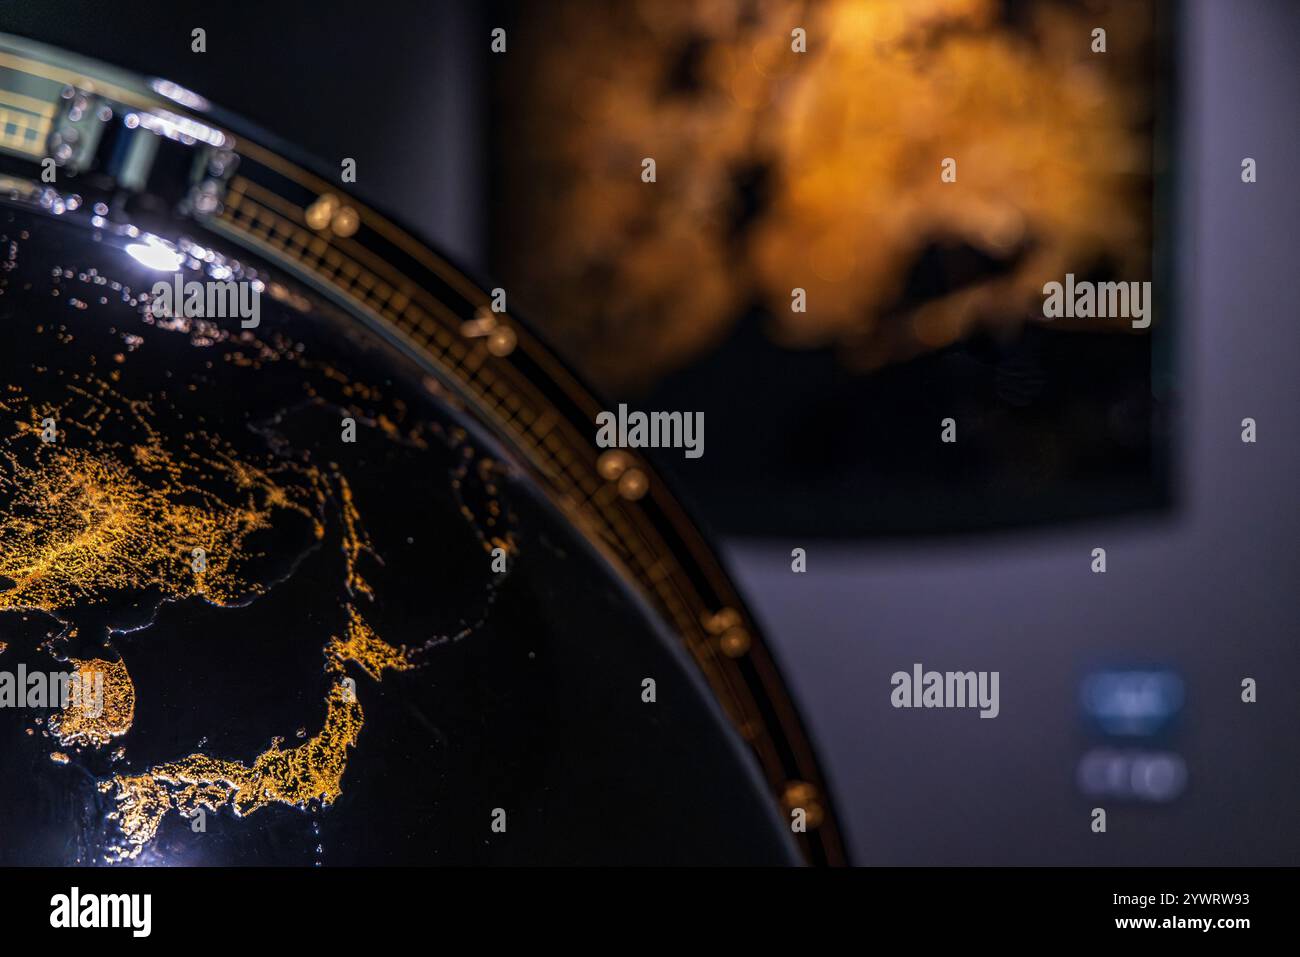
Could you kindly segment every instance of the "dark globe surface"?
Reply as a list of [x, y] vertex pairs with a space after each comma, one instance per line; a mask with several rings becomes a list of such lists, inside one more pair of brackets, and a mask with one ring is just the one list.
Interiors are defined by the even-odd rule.
[[[528, 477], [434, 375], [357, 320], [264, 264], [227, 263], [224, 251], [175, 237], [186, 278], [205, 279], [234, 266], [261, 283], [259, 326], [243, 330], [238, 319], [187, 320], [152, 314], [148, 291], [173, 273], [150, 268], [147, 245], [13, 204], [0, 208], [0, 672], [82, 670], [105, 679], [102, 715], [55, 707], [0, 707], [0, 864], [414, 864], [516, 862], [792, 862], [793, 848], [748, 756], [660, 620], [531, 484]], [[644, 679], [655, 679], [655, 702], [642, 701]]]

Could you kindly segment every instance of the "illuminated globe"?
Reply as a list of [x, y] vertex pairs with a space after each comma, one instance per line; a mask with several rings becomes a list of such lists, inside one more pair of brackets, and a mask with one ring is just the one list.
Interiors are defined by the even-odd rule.
[[[595, 402], [516, 317], [487, 309], [488, 297], [404, 233], [310, 174], [120, 75], [82, 86], [87, 65], [8, 42], [24, 93], [0, 90], [0, 101], [50, 103], [30, 120], [38, 135], [7, 138], [0, 207], [0, 672], [75, 673], [102, 681], [102, 702], [0, 707], [0, 864], [786, 863], [837, 859], [839, 844], [811, 751], [760, 638], [709, 549], [646, 459], [596, 448], [590, 423]], [[46, 152], [61, 159], [55, 186], [38, 176]]]

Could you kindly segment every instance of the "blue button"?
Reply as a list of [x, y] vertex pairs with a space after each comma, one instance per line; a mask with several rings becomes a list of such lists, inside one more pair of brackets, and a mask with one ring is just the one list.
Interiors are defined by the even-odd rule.
[[1184, 685], [1180, 675], [1168, 669], [1101, 670], [1087, 676], [1083, 682], [1081, 692], [1083, 711], [1105, 734], [1126, 737], [1151, 736], [1163, 728], [1180, 712], [1184, 699]]

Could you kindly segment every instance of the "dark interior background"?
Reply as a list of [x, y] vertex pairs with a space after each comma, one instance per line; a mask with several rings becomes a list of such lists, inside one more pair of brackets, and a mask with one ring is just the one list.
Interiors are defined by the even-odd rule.
[[[1297, 329], [1289, 284], [1300, 204], [1288, 170], [1296, 154], [1298, 7], [1287, 0], [1170, 3], [1169, 199], [1158, 234], [1171, 268], [1164, 292], [1177, 334], [1153, 379], [1147, 340], [1126, 340], [1127, 354], [1094, 355], [1029, 335], [1011, 345], [974, 341], [865, 379], [843, 379], [823, 355], [777, 355], [743, 323], [728, 346], [637, 400], [648, 408], [706, 409], [708, 454], [695, 472], [666, 461], [705, 523], [720, 531], [738, 580], [771, 635], [823, 757], [859, 863], [1300, 864], [1297, 611]], [[171, 4], [133, 3], [130, 15], [101, 2], [0, 3], [0, 28], [185, 84], [319, 157], [328, 170], [344, 155], [358, 159], [358, 193], [410, 225], [478, 277], [494, 275], [493, 82], [486, 72], [487, 29], [516, 15], [515, 6], [373, 0], [362, 10], [235, 2], [191, 14]], [[1081, 755], [1103, 743], [1078, 710], [1080, 679], [1101, 667], [1161, 667], [1182, 676], [1187, 702], [1171, 737], [1119, 746], [1174, 751], [1187, 762], [1188, 786], [1171, 802], [1114, 802], [1107, 835], [1090, 834], [1088, 812], [1095, 803], [1075, 785]], [[956, 405], [987, 417], [1006, 408], [998, 371], [1027, 357], [1051, 370], [1060, 402], [1089, 389], [1100, 411], [1119, 402], [1140, 425], [1139, 440], [1076, 481], [1027, 491], [1016, 475], [1025, 444], [1058, 428], [1062, 408], [1048, 403], [988, 430], [987, 443], [947, 453], [906, 441]], [[1002, 716], [989, 722], [962, 711], [896, 711], [888, 706], [889, 675], [919, 662], [933, 668], [1001, 671]], [[825, 430], [756, 456], [756, 441], [802, 420]], [[1243, 676], [1259, 680], [1259, 703], [1243, 706], [1238, 695]], [[1110, 555], [1107, 575], [1089, 573], [1090, 551], [1102, 545]], [[189, 53], [191, 27], [208, 30], [208, 54]], [[1240, 183], [1241, 157], [1258, 159], [1259, 183]], [[1259, 421], [1259, 444], [1239, 442], [1244, 416]], [[791, 548], [808, 549], [808, 573], [791, 574]], [[827, 437], [857, 431], [865, 440], [840, 448]], [[808, 411], [842, 409], [843, 422]], [[907, 412], [877, 420], [882, 408]]]

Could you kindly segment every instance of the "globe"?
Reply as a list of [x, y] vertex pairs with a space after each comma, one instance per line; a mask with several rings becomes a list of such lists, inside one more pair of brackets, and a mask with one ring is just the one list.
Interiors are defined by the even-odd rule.
[[[10, 41], [23, 57], [39, 57], [56, 116], [37, 145], [6, 159], [0, 205], [0, 864], [111, 865], [577, 863], [786, 863], [831, 860], [839, 853], [829, 803], [779, 673], [706, 543], [648, 460], [594, 448], [587, 393], [518, 320], [413, 244], [377, 214], [223, 126], [207, 125], [120, 75], [90, 91], [59, 56]], [[99, 690], [93, 697], [33, 697], [33, 687], [63, 677]], [[65, 159], [55, 188], [33, 174], [47, 150]], [[57, 145], [85, 145], [88, 115], [102, 148], [84, 156]]]

